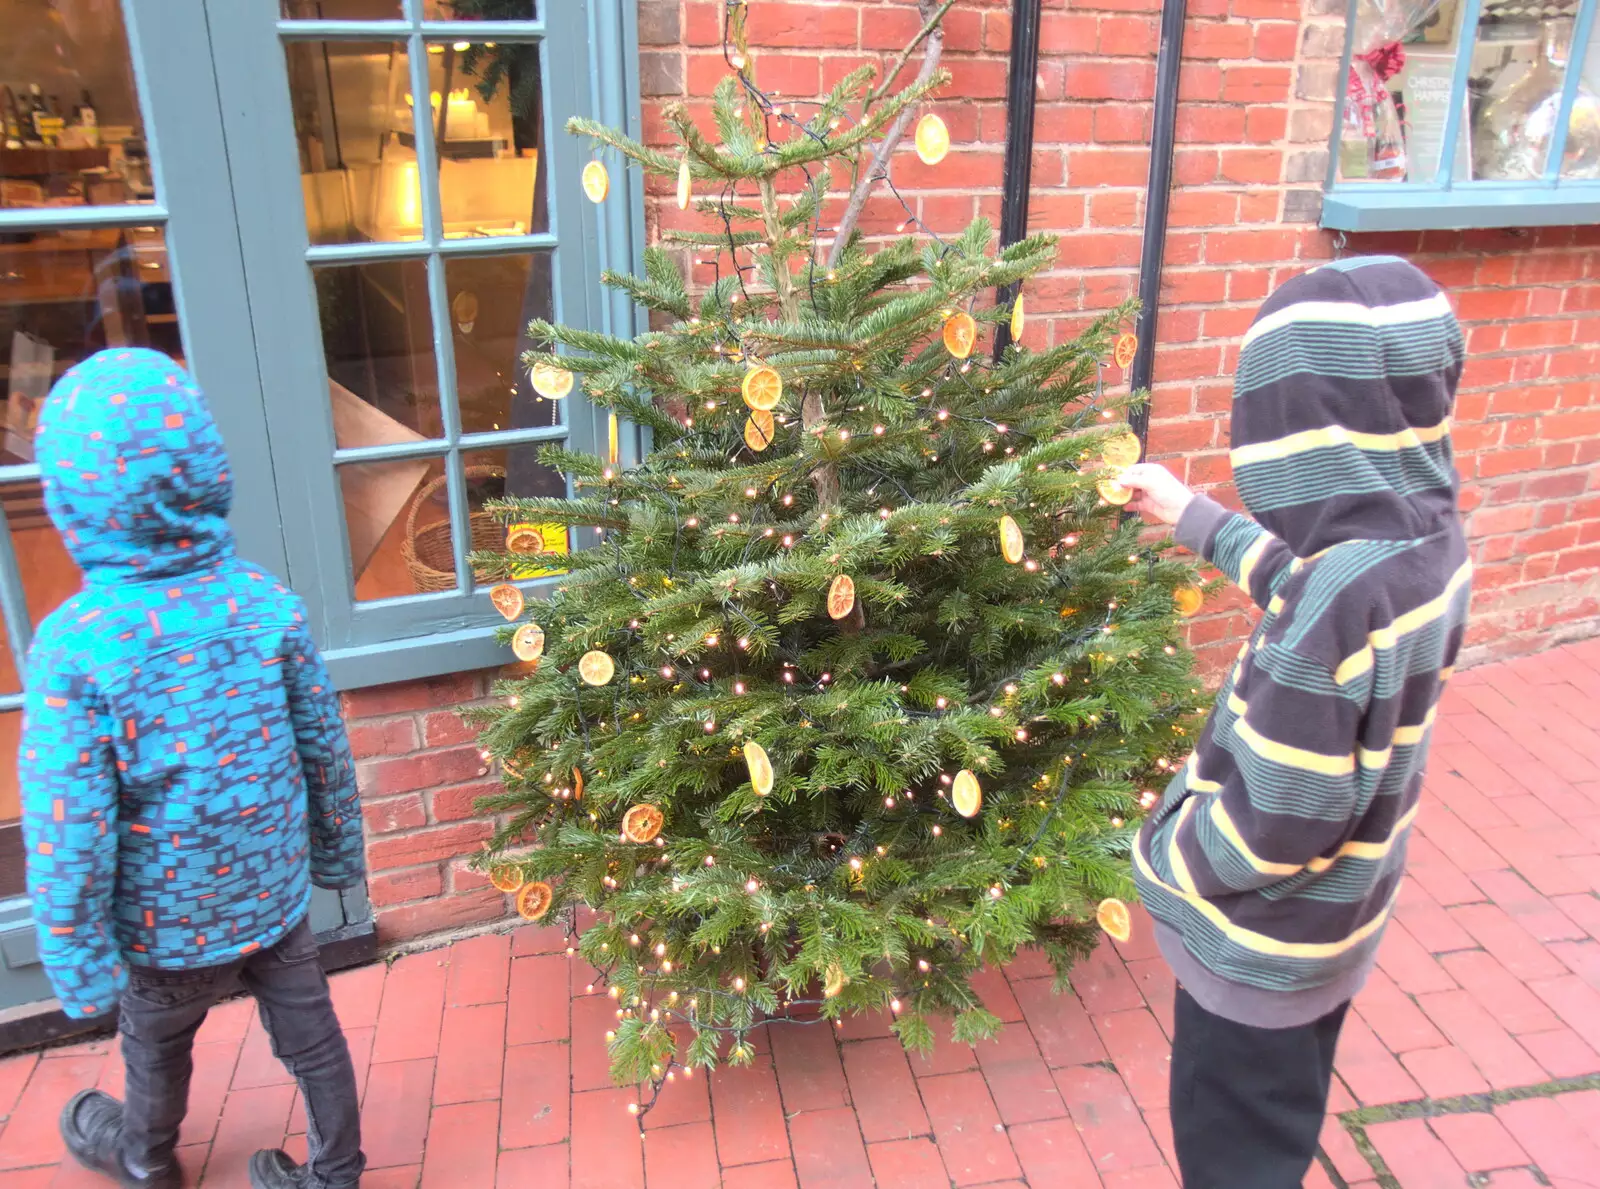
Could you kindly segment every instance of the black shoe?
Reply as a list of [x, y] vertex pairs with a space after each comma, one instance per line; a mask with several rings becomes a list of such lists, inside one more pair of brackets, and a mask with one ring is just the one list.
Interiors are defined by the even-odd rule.
[[60, 1132], [69, 1151], [82, 1166], [110, 1177], [126, 1189], [182, 1189], [181, 1175], [175, 1163], [148, 1170], [134, 1170], [127, 1165], [121, 1153], [122, 1107], [118, 1101], [101, 1091], [92, 1089], [79, 1092], [65, 1106], [60, 1117]]
[[253, 1153], [248, 1166], [251, 1189], [302, 1189], [304, 1168], [295, 1162], [282, 1149], [263, 1149]]

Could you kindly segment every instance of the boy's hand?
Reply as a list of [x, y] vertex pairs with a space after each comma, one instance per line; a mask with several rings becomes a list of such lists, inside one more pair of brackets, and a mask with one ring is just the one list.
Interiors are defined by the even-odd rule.
[[1117, 476], [1117, 481], [1135, 492], [1128, 506], [1133, 511], [1147, 515], [1167, 525], [1176, 524], [1194, 497], [1194, 493], [1162, 465], [1149, 463], [1139, 463], [1128, 468]]

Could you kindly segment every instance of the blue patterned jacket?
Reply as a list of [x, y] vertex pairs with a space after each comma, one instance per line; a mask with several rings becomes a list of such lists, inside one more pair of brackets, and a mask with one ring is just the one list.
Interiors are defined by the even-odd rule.
[[354, 886], [364, 875], [361, 819], [351, 756], [335, 693], [307, 629], [305, 607], [277, 578], [237, 557], [227, 519], [233, 491], [224, 444], [201, 393], [183, 370], [159, 352], [117, 349], [98, 353], [61, 377], [41, 412], [36, 446], [48, 511], [84, 575], [84, 589], [44, 620], [29, 652], [20, 763], [28, 878], [43, 963], [67, 1015], [82, 1017], [109, 1012], [125, 980], [124, 963], [168, 969], [224, 964], [278, 941], [307, 911], [312, 886]]

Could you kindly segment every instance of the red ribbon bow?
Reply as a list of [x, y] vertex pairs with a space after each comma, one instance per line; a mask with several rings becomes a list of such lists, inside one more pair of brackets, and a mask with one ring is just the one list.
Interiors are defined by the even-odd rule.
[[[1374, 112], [1383, 90], [1382, 84], [1399, 73], [1407, 61], [1404, 49], [1398, 41], [1385, 44], [1365, 53], [1357, 55], [1350, 68], [1347, 91], [1347, 100], [1359, 114], [1364, 135], [1370, 139], [1375, 133]], [[1374, 77], [1374, 86], [1368, 87], [1357, 64], [1365, 66]]]

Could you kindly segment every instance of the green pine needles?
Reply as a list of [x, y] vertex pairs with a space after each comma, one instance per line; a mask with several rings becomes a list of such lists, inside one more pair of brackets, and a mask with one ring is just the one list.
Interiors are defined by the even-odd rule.
[[[609, 1044], [617, 1080], [656, 1083], [676, 1067], [752, 1059], [751, 1030], [765, 1018], [893, 1010], [895, 1031], [909, 1047], [990, 1036], [1001, 1026], [971, 987], [973, 973], [1036, 945], [1062, 976], [1096, 944], [1095, 905], [1131, 892], [1126, 860], [1141, 801], [1190, 751], [1197, 690], [1177, 624], [1173, 592], [1195, 578], [1099, 497], [1102, 446], [1127, 431], [1099, 385], [1100, 363], [1130, 310], [1113, 310], [1072, 342], [986, 359], [989, 331], [1013, 312], [986, 297], [1056, 265], [1056, 242], [1036, 236], [995, 252], [983, 220], [948, 244], [906, 238], [872, 249], [853, 235], [830, 269], [818, 256], [816, 229], [831, 158], [848, 166], [928, 85], [870, 102], [869, 73], [853, 75], [784, 139], [743, 67], [715, 95], [720, 144], [703, 139], [682, 110], [672, 113], [682, 154], [663, 153], [586, 122], [573, 129], [670, 179], [687, 163], [701, 210], [722, 230], [672, 237], [720, 256], [723, 279], [694, 295], [666, 250], [648, 252], [644, 277], [607, 276], [663, 327], [629, 340], [539, 323], [532, 327], [595, 405], [647, 428], [654, 446], [636, 467], [553, 447], [543, 459], [573, 477], [572, 499], [507, 499], [493, 509], [510, 525], [570, 525], [578, 546], [552, 591], [522, 614], [545, 631], [544, 655], [532, 675], [500, 683], [481, 738], [505, 774], [505, 793], [484, 803], [506, 821], [484, 862], [503, 884], [548, 884], [552, 915], [598, 909], [576, 945], [605, 975], [621, 1016]], [[782, 380], [770, 430], [742, 396], [747, 373], [763, 366]], [[946, 321], [964, 311], [977, 320], [978, 349], [958, 359], [941, 339]], [[973, 817], [956, 812], [951, 786], [962, 770], [977, 777], [983, 800]], [[510, 580], [527, 558], [475, 556], [479, 572]], [[1001, 549], [1001, 517], [1020, 527], [1025, 551], [1014, 561]], [[594, 678], [590, 652], [615, 662], [604, 685]], [[838, 578], [853, 580], [854, 601], [844, 610]], [[800, 190], [780, 200], [779, 175]], [[768, 781], [750, 743], [771, 759]], [[543, 887], [522, 902], [538, 911]]]

